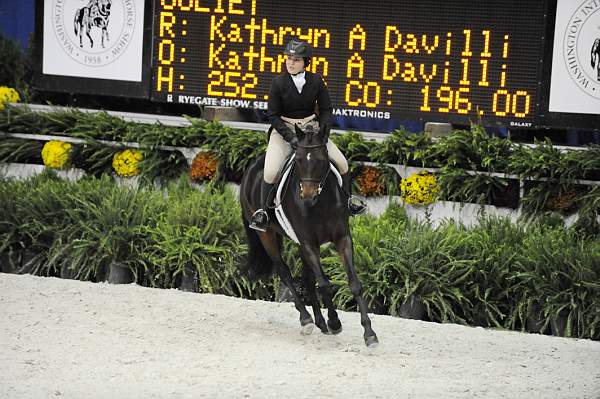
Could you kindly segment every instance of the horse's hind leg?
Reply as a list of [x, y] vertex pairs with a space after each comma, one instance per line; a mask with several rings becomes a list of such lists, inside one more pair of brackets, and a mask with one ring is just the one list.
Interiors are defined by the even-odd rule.
[[364, 329], [364, 335], [363, 335], [366, 345], [370, 347], [375, 345], [378, 343], [378, 339], [371, 326], [371, 322], [367, 312], [367, 306], [362, 294], [362, 287], [357, 275], [357, 273], [353, 263], [353, 247], [351, 235], [347, 235], [334, 243], [343, 263], [349, 280], [349, 286], [354, 298], [358, 305], [361, 316], [361, 323]]
[[91, 35], [90, 34], [91, 26], [90, 28], [89, 22], [86, 26], [86, 34], [89, 39], [90, 43], [90, 47], [93, 48], [93, 40]]
[[[313, 309], [315, 323], [323, 333], [329, 333], [327, 325], [325, 320], [321, 312], [321, 307], [316, 291], [315, 278], [312, 272], [309, 267], [302, 267], [302, 280], [305, 287], [307, 291], [308, 298]], [[307, 264], [303, 260], [303, 264]]]
[[296, 308], [300, 314], [300, 320], [301, 326], [306, 327], [303, 332], [308, 333], [312, 330], [312, 326], [314, 326], [312, 317], [308, 312], [301, 297], [293, 283], [293, 279], [289, 267], [283, 260], [281, 254], [281, 244], [280, 239], [273, 231], [269, 231], [259, 233], [261, 241], [267, 253], [272, 260], [276, 271], [285, 285], [289, 288], [293, 296], [294, 303]]
[[105, 25], [101, 30], [101, 44], [104, 49], [105, 45], [105, 38], [108, 43], [109, 40], [107, 28]]
[[332, 299], [332, 285], [325, 275], [321, 267], [319, 247], [315, 247], [307, 245], [301, 245], [301, 251], [304, 264], [303, 267], [310, 267], [310, 269], [313, 273], [318, 285], [318, 289], [324, 304], [328, 310], [328, 318], [327, 325], [330, 332], [334, 334], [341, 332], [342, 326], [337, 314], [335, 306]]

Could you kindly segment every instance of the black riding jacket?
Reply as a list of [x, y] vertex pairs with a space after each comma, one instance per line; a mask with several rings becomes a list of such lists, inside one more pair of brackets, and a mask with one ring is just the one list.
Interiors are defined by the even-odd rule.
[[331, 124], [332, 120], [332, 107], [329, 93], [321, 76], [305, 70], [305, 83], [300, 94], [299, 94], [290, 74], [287, 71], [278, 76], [272, 81], [269, 94], [267, 115], [272, 127], [279, 132], [287, 142], [296, 134], [290, 130], [281, 118], [281, 116], [297, 119], [305, 118], [313, 114], [318, 114], [319, 125]]

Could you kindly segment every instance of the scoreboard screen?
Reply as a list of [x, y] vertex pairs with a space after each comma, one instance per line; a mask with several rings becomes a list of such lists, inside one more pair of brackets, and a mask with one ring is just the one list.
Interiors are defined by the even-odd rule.
[[154, 4], [151, 94], [152, 101], [266, 109], [270, 84], [273, 78], [285, 70], [284, 44], [295, 37], [307, 42], [313, 47], [313, 58], [309, 70], [323, 76], [331, 95], [335, 115], [380, 118], [412, 117], [432, 121], [465, 122], [479, 120], [486, 124], [537, 125], [540, 112], [540, 91], [544, 42], [546, 1], [480, 0], [410, 0], [381, 1], [347, 0], [319, 1], [245, 0], [156, 0]]

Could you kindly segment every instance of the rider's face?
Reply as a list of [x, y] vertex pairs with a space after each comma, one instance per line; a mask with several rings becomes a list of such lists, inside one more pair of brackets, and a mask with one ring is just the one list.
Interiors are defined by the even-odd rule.
[[303, 71], [305, 66], [304, 67], [304, 62], [303, 58], [297, 56], [289, 55], [288, 54], [286, 61], [286, 66], [288, 73], [292, 74], [293, 75], [297, 74]]

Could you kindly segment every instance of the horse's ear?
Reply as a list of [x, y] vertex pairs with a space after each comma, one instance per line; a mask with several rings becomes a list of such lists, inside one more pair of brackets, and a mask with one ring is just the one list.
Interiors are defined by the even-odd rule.
[[298, 124], [294, 124], [296, 135], [298, 139], [298, 140], [302, 140], [304, 138], [305, 134], [305, 132], [301, 129], [299, 128]]

